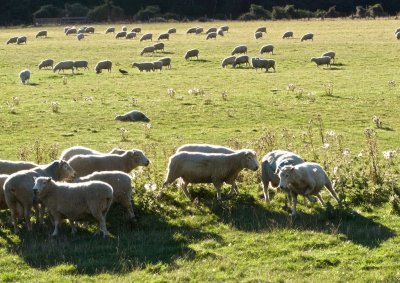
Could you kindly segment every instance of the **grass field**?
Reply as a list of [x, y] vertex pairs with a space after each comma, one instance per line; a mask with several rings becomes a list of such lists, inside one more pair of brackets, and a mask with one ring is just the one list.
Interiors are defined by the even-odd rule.
[[[400, 24], [395, 20], [349, 20], [140, 24], [144, 32], [159, 34], [174, 26], [177, 30], [165, 44], [165, 52], [149, 56], [139, 56], [142, 48], [153, 43], [131, 40], [116, 40], [112, 34], [104, 35], [105, 25], [95, 25], [96, 33], [79, 42], [74, 36], [66, 37], [61, 26], [47, 27], [49, 38], [35, 39], [35, 35], [41, 28], [14, 28], [0, 29], [0, 43], [12, 36], [27, 35], [27, 45], [0, 45], [0, 159], [25, 159], [45, 163], [69, 146], [82, 145], [106, 152], [114, 147], [143, 149], [153, 163], [147, 168], [135, 170], [135, 208], [140, 220], [132, 227], [125, 223], [122, 210], [116, 207], [108, 215], [108, 228], [112, 236], [106, 240], [92, 236], [95, 226], [81, 229], [72, 237], [68, 224], [62, 227], [59, 237], [52, 239], [50, 225], [16, 235], [12, 232], [8, 210], [0, 213], [0, 281], [11, 282], [93, 281], [144, 282], [154, 281], [243, 282], [399, 281], [400, 222], [387, 201], [374, 205], [356, 205], [349, 200], [344, 208], [299, 205], [297, 217], [293, 220], [283, 208], [284, 196], [278, 193], [269, 205], [263, 202], [258, 174], [246, 172], [241, 176], [239, 184], [240, 196], [229, 197], [225, 186], [222, 203], [217, 203], [215, 189], [207, 185], [190, 186], [199, 204], [191, 204], [177, 188], [169, 187], [161, 200], [155, 199], [155, 192], [146, 190], [144, 184], [155, 183], [159, 188], [165, 175], [168, 158], [183, 143], [211, 143], [256, 149], [259, 160], [270, 150], [280, 148], [296, 151], [306, 159], [323, 163], [332, 179], [336, 161], [355, 176], [369, 176], [369, 160], [353, 163], [359, 153], [370, 145], [364, 131], [367, 127], [375, 130], [377, 144], [375, 148], [381, 176], [391, 188], [398, 188], [398, 157], [386, 161], [381, 153], [385, 150], [398, 150], [400, 117], [397, 112], [400, 108], [399, 73], [400, 46], [393, 33]], [[220, 63], [238, 44], [247, 44], [249, 57], [274, 58], [278, 72], [255, 71], [249, 67], [221, 69]], [[36, 65], [46, 57], [56, 60], [89, 60], [90, 71], [82, 70], [73, 75], [37, 69]], [[152, 61], [160, 57], [172, 57], [172, 69], [148, 73], [131, 68], [131, 62]], [[228, 24], [231, 29], [222, 37], [205, 41], [205, 35], [185, 35], [190, 26], [212, 27]], [[113, 117], [133, 109], [142, 110], [151, 120], [150, 124], [117, 122]], [[309, 60], [329, 50], [335, 50], [337, 58], [332, 68], [317, 67]], [[96, 74], [93, 69], [97, 61], [111, 59], [114, 65], [111, 73]], [[27, 67], [31, 70], [30, 85], [22, 85], [17, 74]], [[199, 60], [184, 60], [184, 53], [193, 47], [200, 50]], [[275, 46], [274, 55], [259, 55], [260, 46], [269, 43]], [[266, 25], [268, 32], [259, 40], [254, 39], [255, 28]], [[314, 42], [300, 42], [301, 35], [307, 32], [315, 33]], [[348, 198], [352, 188], [337, 186], [342, 197]], [[282, 40], [282, 34], [288, 30], [294, 31], [295, 39]], [[379, 116], [383, 124], [378, 130], [372, 121], [373, 114]], [[379, 187], [366, 180], [370, 189], [379, 194]], [[129, 70], [128, 76], [120, 75], [118, 68]], [[201, 95], [189, 94], [192, 89], [201, 89]], [[330, 141], [326, 133], [333, 130], [335, 138]], [[348, 159], [342, 156], [343, 148], [350, 151]], [[59, 111], [51, 111], [55, 101]], [[175, 94], [169, 95], [167, 89], [173, 89]], [[115, 24], [117, 31], [123, 25]]]

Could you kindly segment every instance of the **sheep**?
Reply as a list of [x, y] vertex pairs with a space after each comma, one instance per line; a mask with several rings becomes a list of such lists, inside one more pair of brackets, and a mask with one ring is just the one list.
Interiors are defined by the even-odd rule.
[[236, 46], [231, 53], [232, 56], [236, 54], [241, 54], [239, 53], [247, 54], [247, 46], [245, 45], [238, 45], [240, 46]]
[[196, 30], [196, 32], [194, 33], [199, 34], [203, 32], [203, 28], [201, 27], [197, 27]]
[[159, 41], [163, 39], [165, 39], [169, 40], [169, 33], [163, 33], [159, 35], [157, 39], [157, 41]]
[[211, 38], [217, 39], [216, 38], [217, 36], [217, 32], [211, 32], [207, 34], [206, 39], [207, 40]]
[[320, 57], [313, 57], [311, 58], [311, 62], [315, 62], [318, 68], [319, 68], [320, 65], [325, 65], [326, 63], [327, 67], [330, 67], [331, 65], [331, 57], [327, 56], [324, 56]]
[[9, 175], [18, 172], [18, 171], [31, 169], [38, 166], [37, 164], [31, 162], [19, 161], [0, 160], [0, 174], [7, 174]]
[[400, 33], [400, 28], [397, 28], [394, 33], [396, 35], [399, 31]]
[[24, 69], [26, 70], [22, 70], [19, 74], [19, 77], [21, 81], [24, 85], [27, 84], [29, 84], [30, 76], [30, 71], [28, 69]]
[[50, 215], [54, 222], [54, 230], [52, 234], [53, 238], [58, 235], [58, 226], [63, 218], [67, 218], [70, 222], [73, 234], [76, 232], [75, 221], [82, 220], [86, 220], [88, 216], [95, 218], [98, 222], [98, 228], [95, 234], [102, 233], [104, 237], [108, 236], [106, 225], [106, 216], [112, 203], [113, 197], [113, 188], [107, 183], [99, 181], [91, 181], [80, 183], [65, 183], [53, 181], [51, 177], [40, 177], [35, 180], [33, 189], [37, 194], [39, 198], [47, 207]]
[[160, 42], [161, 43], [157, 43], [153, 45], [154, 49], [154, 51], [155, 51], [159, 50], [164, 51], [164, 43]]
[[41, 37], [47, 37], [47, 30], [41, 30], [43, 31], [39, 31], [36, 35], [36, 38]]
[[255, 32], [255, 33], [259, 32], [263, 32], [266, 33], [267, 32], [266, 27], [258, 27]]
[[[151, 121], [150, 120], [143, 112], [137, 110], [133, 110], [131, 111], [121, 115], [117, 115], [115, 118], [115, 120], [121, 121], [138, 122], [143, 122], [147, 123]], [[153, 65], [154, 67], [154, 64]]]
[[258, 68], [262, 68], [261, 69], [265, 68], [267, 73], [269, 68], [273, 68], [275, 73], [276, 69], [275, 68], [275, 60], [271, 59], [266, 59], [254, 58], [253, 56], [252, 61], [252, 65], [256, 70], [256, 72]]
[[262, 32], [256, 32], [254, 35], [256, 40], [257, 39], [258, 39], [262, 37], [262, 35], [263, 37]]
[[400, 32], [396, 33], [396, 37], [399, 41], [400, 37]]
[[132, 68], [135, 67], [137, 67], [138, 68], [140, 72], [146, 71], [147, 72], [154, 71], [154, 64], [151, 62], [145, 62], [139, 63], [136, 62], [132, 63]]
[[[86, 147], [80, 146], [74, 146], [69, 148], [68, 148], [63, 151], [60, 156], [60, 160], [68, 161], [73, 157], [76, 155], [100, 155], [105, 153], [103, 153]], [[109, 152], [107, 153], [112, 154], [122, 154], [126, 152], [126, 150], [123, 150], [118, 148], [114, 148]]]
[[67, 36], [71, 34], [76, 34], [77, 33], [77, 29], [75, 28], [71, 28], [69, 29], [64, 33], [67, 35]]
[[196, 152], [211, 153], [215, 153], [230, 154], [235, 152], [236, 151], [232, 149], [227, 147], [217, 145], [207, 144], [186, 144], [181, 146], [175, 151], [178, 152], [186, 151], [189, 152]]
[[76, 173], [76, 176], [81, 177], [92, 173], [96, 171], [122, 171], [126, 173], [130, 172], [134, 169], [139, 166], [148, 166], [150, 162], [141, 150], [135, 149], [127, 151], [121, 155], [113, 154], [91, 155], [77, 155], [70, 159], [69, 163]]
[[228, 32], [229, 28], [229, 26], [221, 26], [220, 29], [221, 30], [224, 32]]
[[77, 30], [77, 34], [82, 34], [86, 32], [86, 27], [81, 27]]
[[140, 33], [141, 33], [141, 28], [140, 27], [136, 27], [132, 29], [131, 32]]
[[132, 39], [136, 37], [136, 33], [135, 32], [131, 32], [126, 34], [126, 39]]
[[274, 46], [271, 44], [266, 45], [262, 46], [260, 50], [260, 54], [266, 53], [270, 53], [270, 51], [272, 55], [273, 54]]
[[85, 29], [85, 33], [92, 33], [92, 35], [95, 31], [95, 28], [90, 26], [91, 27], [86, 27]]
[[241, 56], [235, 58], [235, 60], [233, 64], [233, 68], [234, 68], [238, 65], [244, 64], [247, 65], [249, 64], [249, 56], [245, 55], [241, 55]]
[[217, 32], [218, 35], [223, 36], [224, 36], [224, 31], [222, 29], [218, 29]]
[[8, 209], [8, 206], [7, 206], [5, 197], [3, 187], [6, 180], [9, 176], [8, 174], [0, 174], [0, 210], [4, 210]]
[[141, 56], [146, 53], [150, 53], [154, 54], [155, 49], [154, 46], [147, 46], [145, 47], [144, 47], [140, 54]]
[[321, 57], [326, 56], [330, 57], [333, 61], [333, 63], [335, 62], [335, 58], [336, 54], [334, 51], [330, 51], [326, 52], [321, 55]]
[[193, 28], [189, 28], [186, 33], [187, 34], [196, 33], [197, 27], [191, 27]]
[[213, 183], [217, 191], [217, 199], [221, 200], [220, 191], [221, 187], [224, 182], [229, 184], [232, 186], [232, 190], [237, 192], [236, 182], [235, 181], [239, 173], [243, 169], [250, 169], [254, 171], [258, 170], [258, 164], [255, 152], [251, 150], [240, 150], [230, 154], [214, 153], [188, 152], [184, 151], [175, 153], [169, 160], [168, 167], [167, 176], [159, 195], [161, 195], [163, 189], [165, 189], [168, 185], [178, 178], [182, 178], [182, 189], [185, 195], [192, 201], [192, 198], [187, 189], [187, 185], [190, 183]]
[[152, 36], [154, 36], [150, 33], [148, 33], [144, 34], [140, 39], [140, 42], [147, 40], [151, 40], [152, 42]]
[[108, 27], [105, 32], [106, 34], [111, 33], [115, 33], [115, 27]]
[[84, 60], [77, 60], [79, 61], [74, 61], [73, 65], [76, 70], [78, 70], [78, 68], [83, 68], [89, 70], [88, 65], [88, 61]]
[[206, 34], [208, 34], [212, 32], [217, 32], [217, 28], [216, 27], [213, 27], [209, 28], [206, 32]]
[[161, 61], [163, 64], [163, 66], [165, 66], [169, 68], [170, 70], [171, 68], [171, 58], [167, 57], [163, 58], [162, 58], [157, 61]]
[[199, 50], [197, 49], [190, 49], [192, 50], [187, 51], [184, 57], [186, 60], [192, 57], [196, 57], [198, 61]]
[[312, 33], [308, 33], [304, 34], [301, 38], [301, 42], [308, 40], [312, 40], [313, 42], [313, 38], [314, 34]]
[[69, 69], [73, 70], [72, 71], [72, 75], [74, 72], [74, 61], [69, 60], [67, 61], [62, 61], [56, 64], [53, 68], [53, 72], [59, 71], [57, 72], [59, 73], [61, 69], [64, 73], [64, 70]]
[[18, 202], [23, 207], [24, 215], [27, 227], [29, 231], [33, 229], [30, 220], [31, 207], [34, 206], [36, 211], [36, 218], [39, 223], [43, 222], [43, 215], [39, 216], [39, 209], [37, 200], [36, 200], [32, 189], [34, 185], [34, 177], [38, 177], [43, 176], [55, 178], [57, 180], [61, 180], [73, 178], [75, 174], [75, 172], [67, 162], [62, 160], [60, 161], [56, 160], [49, 164], [38, 166], [29, 170], [24, 170], [11, 174], [4, 183], [4, 192], [7, 205], [10, 209], [11, 213], [11, 218], [14, 228], [15, 233], [19, 232], [16, 219], [17, 207]]
[[289, 38], [293, 38], [293, 32], [291, 31], [287, 31], [283, 34], [282, 39]]
[[127, 31], [127, 27], [126, 26], [122, 26], [121, 31], [125, 31], [126, 32]]
[[316, 198], [312, 198], [311, 195], [315, 195], [323, 206], [325, 203], [320, 194], [320, 192], [324, 186], [327, 188], [330, 193], [340, 205], [340, 200], [332, 185], [330, 180], [323, 168], [319, 164], [311, 162], [305, 162], [295, 165], [287, 165], [282, 168], [279, 173], [279, 188], [287, 192], [292, 200], [292, 216], [296, 216], [297, 195], [301, 194], [314, 202]]
[[6, 41], [7, 46], [9, 44], [16, 43], [18, 38], [18, 36], [13, 37], [9, 38], [7, 42]]
[[24, 43], [26, 44], [27, 42], [27, 37], [25, 36], [20, 36], [22, 37], [18, 37], [16, 42], [18, 45]]
[[78, 33], [77, 36], [78, 41], [82, 40], [83, 38], [84, 40], [85, 35], [82, 33]]
[[39, 69], [50, 67], [52, 68], [50, 69], [53, 69], [54, 61], [53, 59], [46, 59], [42, 61], [41, 61], [38, 66]]
[[112, 62], [109, 60], [103, 60], [105, 61], [100, 61], [96, 64], [95, 69], [95, 70], [97, 74], [101, 73], [103, 69], [107, 69], [109, 73], [110, 71], [111, 73], [112, 66]]
[[228, 65], [233, 65], [235, 61], [236, 57], [234, 56], [230, 56], [225, 58], [224, 58], [221, 65], [223, 67], [221, 68], [225, 68]]
[[64, 33], [68, 32], [66, 31], [68, 30], [73, 27], [66, 26], [68, 27], [64, 27]]
[[167, 29], [169, 30], [167, 31], [169, 34], [176, 33], [176, 28], [169, 28], [171, 29]]
[[125, 38], [127, 33], [126, 31], [121, 31], [117, 33], [115, 37], [116, 39], [121, 38]]
[[154, 71], [157, 69], [161, 71], [163, 66], [163, 62], [159, 61], [154, 61], [152, 62], [154, 67]]
[[132, 177], [124, 172], [114, 171], [102, 171], [100, 172], [95, 172], [89, 175], [78, 178], [73, 181], [74, 182], [100, 181], [107, 183], [112, 186], [113, 190], [113, 203], [118, 203], [122, 205], [128, 212], [130, 221], [135, 221], [135, 216], [132, 205]]

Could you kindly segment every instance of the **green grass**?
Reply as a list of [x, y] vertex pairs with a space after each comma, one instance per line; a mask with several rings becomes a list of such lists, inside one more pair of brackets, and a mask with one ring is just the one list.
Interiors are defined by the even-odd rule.
[[[141, 24], [143, 31], [157, 35], [175, 25], [178, 32], [165, 42], [165, 53], [140, 57], [141, 48], [152, 43], [135, 40], [116, 40], [113, 35], [104, 35], [105, 25], [95, 25], [96, 33], [79, 42], [75, 37], [64, 36], [63, 27], [47, 27], [48, 39], [35, 39], [34, 35], [42, 28], [9, 28], [0, 30], [0, 43], [15, 35], [28, 35], [28, 45], [0, 45], [0, 158], [17, 159], [24, 155], [31, 160], [46, 160], [70, 146], [82, 145], [105, 151], [117, 146], [125, 148], [142, 148], [153, 163], [149, 167], [135, 171], [135, 210], [141, 219], [132, 227], [126, 224], [121, 210], [117, 207], [110, 212], [107, 223], [112, 238], [105, 240], [91, 236], [96, 227], [80, 228], [75, 236], [70, 235], [70, 226], [63, 225], [58, 238], [52, 240], [50, 223], [45, 227], [35, 227], [32, 234], [24, 230], [17, 236], [12, 231], [7, 210], [0, 213], [0, 281], [70, 282], [135, 281], [267, 282], [376, 281], [399, 281], [399, 217], [391, 213], [390, 204], [356, 207], [350, 203], [344, 208], [321, 208], [318, 204], [307, 207], [299, 203], [299, 215], [293, 220], [283, 207], [284, 197], [279, 193], [270, 204], [263, 204], [257, 174], [245, 172], [240, 179], [240, 196], [228, 197], [225, 187], [222, 203], [217, 203], [215, 189], [210, 186], [200, 185], [190, 187], [200, 204], [191, 204], [178, 189], [171, 186], [160, 201], [143, 187], [149, 181], [161, 186], [165, 174], [168, 157], [180, 144], [198, 142], [222, 144], [256, 149], [259, 159], [271, 149], [284, 148], [294, 150], [307, 159], [323, 163], [332, 179], [336, 160], [341, 160], [341, 148], [350, 148], [352, 172], [368, 175], [368, 162], [353, 164], [353, 158], [366, 146], [364, 129], [375, 127], [372, 121], [373, 114], [382, 117], [383, 129], [376, 129], [381, 174], [398, 186], [398, 157], [392, 165], [383, 161], [382, 150], [398, 149], [400, 117], [396, 114], [400, 104], [399, 86], [390, 87], [387, 81], [398, 80], [399, 43], [392, 33], [398, 25], [397, 21], [384, 19], [372, 21], [354, 20]], [[268, 42], [275, 45], [275, 55], [260, 56], [276, 59], [277, 73], [256, 72], [250, 68], [222, 69], [219, 64], [239, 44], [247, 44], [250, 57], [258, 56], [260, 47]], [[74, 75], [36, 69], [36, 65], [45, 58], [52, 58], [56, 61], [85, 59], [89, 61], [90, 71], [80, 71]], [[165, 56], [172, 57], [172, 69], [160, 72], [142, 73], [130, 67], [132, 62], [142, 62]], [[185, 35], [187, 28], [197, 25], [205, 27], [230, 25], [230, 31], [223, 37], [205, 41], [205, 35]], [[150, 129], [140, 123], [122, 123], [114, 120], [115, 116], [133, 109], [141, 110], [152, 120]], [[309, 59], [329, 50], [337, 51], [337, 64], [330, 69], [318, 68]], [[322, 150], [318, 130], [332, 130], [343, 137], [341, 147], [334, 142], [328, 151]], [[96, 75], [93, 69], [98, 60], [113, 60], [113, 71]], [[17, 73], [29, 66], [31, 73], [31, 85], [21, 85]], [[254, 40], [253, 31], [260, 25], [267, 25], [268, 33], [260, 40]], [[201, 50], [199, 60], [184, 60], [185, 51], [194, 48]], [[314, 32], [314, 42], [300, 42], [301, 34]], [[285, 30], [293, 30], [296, 38], [283, 41], [281, 37]], [[203, 88], [205, 95], [188, 95], [188, 89]], [[325, 84], [333, 82], [333, 96], [325, 96]], [[15, 95], [19, 101], [12, 114], [9, 106]], [[121, 127], [128, 129], [128, 140], [122, 141]], [[59, 113], [52, 113], [51, 102], [59, 103]], [[118, 73], [118, 67], [130, 71], [126, 77]], [[167, 94], [167, 88], [176, 90], [173, 98]], [[322, 120], [322, 128], [315, 125], [319, 114]], [[293, 92], [286, 89], [290, 83], [296, 85]], [[342, 195], [347, 195], [346, 188], [339, 188]], [[227, 101], [221, 97], [224, 90], [227, 94]]]

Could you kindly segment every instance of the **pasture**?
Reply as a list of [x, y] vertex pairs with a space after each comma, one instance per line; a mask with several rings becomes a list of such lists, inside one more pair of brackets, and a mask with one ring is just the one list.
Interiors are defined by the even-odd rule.
[[[399, 182], [399, 157], [384, 159], [383, 151], [399, 149], [400, 105], [399, 72], [400, 46], [393, 33], [400, 24], [395, 20], [352, 20], [128, 24], [128, 29], [140, 25], [142, 33], [153, 32], [153, 39], [173, 26], [178, 30], [165, 42], [165, 52], [140, 56], [141, 49], [155, 42], [119, 39], [103, 32], [110, 25], [94, 25], [96, 32], [79, 41], [73, 36], [65, 36], [62, 26], [0, 29], [0, 42], [5, 43], [10, 36], [23, 35], [29, 37], [26, 45], [0, 44], [0, 159], [24, 159], [45, 163], [58, 156], [64, 148], [79, 144], [105, 152], [114, 147], [142, 149], [152, 162], [149, 167], [134, 170], [134, 202], [139, 221], [133, 226], [127, 225], [118, 206], [110, 212], [107, 219], [110, 239], [93, 237], [94, 225], [80, 228], [75, 236], [71, 235], [69, 224], [63, 225], [57, 238], [52, 239], [50, 222], [44, 227], [36, 226], [31, 234], [24, 229], [18, 236], [13, 233], [8, 211], [0, 211], [0, 281], [75, 281], [162, 282], [166, 281], [243, 282], [399, 281], [400, 221], [392, 209]], [[279, 148], [295, 151], [306, 159], [321, 163], [337, 185], [336, 189], [346, 204], [340, 209], [327, 193], [325, 199], [332, 202], [324, 209], [317, 203], [307, 207], [299, 200], [297, 217], [293, 219], [283, 207], [284, 195], [278, 192], [269, 205], [263, 202], [258, 172], [243, 172], [239, 181], [239, 196], [228, 196], [229, 186], [224, 186], [221, 204], [217, 202], [215, 189], [210, 185], [192, 185], [188, 188], [199, 201], [194, 205], [174, 186], [168, 187], [160, 200], [155, 197], [165, 177], [168, 158], [183, 143], [208, 143], [256, 149], [259, 161], [268, 151]], [[271, 58], [276, 61], [276, 72], [255, 71], [249, 66], [220, 68], [221, 61], [239, 44], [247, 44], [249, 57]], [[56, 60], [89, 60], [89, 69], [57, 74], [49, 70], [38, 70], [37, 64], [48, 57]], [[154, 72], [140, 72], [131, 66], [132, 62], [152, 61], [162, 57], [172, 57], [172, 68]], [[186, 35], [186, 30], [193, 26], [211, 27], [225, 25], [231, 27], [224, 37], [206, 40], [206, 35]], [[142, 111], [151, 119], [149, 124], [114, 121], [114, 116], [134, 109]], [[336, 51], [336, 63], [331, 68], [317, 67], [310, 59], [330, 50]], [[112, 72], [94, 73], [96, 62], [107, 59], [113, 62]], [[22, 85], [17, 74], [25, 68], [31, 69], [30, 85]], [[199, 60], [184, 60], [185, 51], [195, 48], [200, 49]], [[259, 48], [268, 43], [275, 45], [274, 54], [259, 54]], [[260, 39], [253, 38], [257, 26], [267, 26], [267, 33]], [[314, 41], [300, 42], [301, 35], [314, 32]], [[48, 29], [48, 38], [34, 39], [40, 29]], [[380, 117], [383, 126], [378, 129], [372, 121], [373, 114]], [[281, 39], [286, 30], [294, 31], [294, 39]], [[118, 68], [128, 70], [128, 75], [119, 74]], [[386, 197], [379, 202], [380, 193]], [[115, 24], [117, 31], [123, 24]]]

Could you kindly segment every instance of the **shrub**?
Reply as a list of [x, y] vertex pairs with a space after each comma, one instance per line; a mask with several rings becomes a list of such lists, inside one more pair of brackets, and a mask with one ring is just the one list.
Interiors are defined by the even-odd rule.
[[258, 18], [253, 14], [249, 12], [248, 12], [246, 13], [245, 13], [239, 16], [238, 19], [238, 20], [242, 21], [246, 21], [257, 20]]
[[314, 13], [315, 17], [323, 19], [325, 18], [327, 12], [324, 10], [319, 9]]
[[51, 5], [44, 5], [40, 7], [40, 9], [34, 12], [33, 15], [36, 18], [55, 18], [61, 16], [61, 15], [63, 11], [55, 6], [50, 4]]
[[85, 6], [79, 3], [71, 3], [73, 4], [66, 3], [65, 6], [65, 15], [68, 17], [82, 17], [86, 16], [89, 10], [88, 7]]
[[365, 18], [367, 15], [367, 9], [366, 9], [362, 6], [356, 6], [356, 17], [361, 18]]
[[160, 14], [160, 7], [157, 5], [149, 5], [151, 6], [146, 6], [146, 7], [139, 10], [134, 16], [134, 17], [136, 20], [147, 21], [151, 18], [154, 18]]
[[368, 7], [368, 11], [367, 12], [370, 17], [374, 18], [384, 16], [384, 11], [382, 5], [378, 3], [378, 4], [373, 5]]
[[257, 17], [257, 18], [262, 19], [271, 19], [271, 12], [267, 10], [262, 6], [261, 5], [251, 4], [250, 6], [250, 10], [249, 12]]
[[273, 6], [272, 9], [271, 15], [273, 19], [287, 19], [288, 17], [285, 7], [277, 6]]
[[124, 13], [121, 7], [115, 6], [110, 2], [106, 1], [105, 4], [98, 6], [95, 7], [88, 12], [87, 16], [89, 20], [100, 22], [105, 21], [113, 21], [120, 20], [124, 17]]
[[325, 15], [326, 18], [336, 18], [340, 16], [340, 15], [336, 10], [336, 6], [333, 6], [329, 8]]

